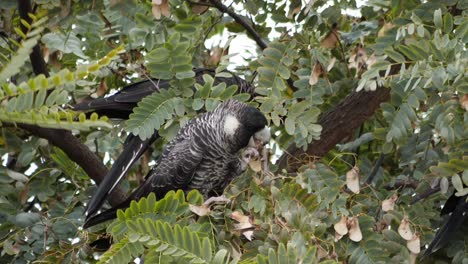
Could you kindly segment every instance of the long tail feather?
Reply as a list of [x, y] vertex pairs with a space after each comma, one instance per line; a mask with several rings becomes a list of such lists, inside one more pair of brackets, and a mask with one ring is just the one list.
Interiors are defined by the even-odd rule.
[[84, 224], [83, 227], [84, 228], [88, 228], [90, 227], [104, 222], [116, 218], [116, 214], [118, 210], [119, 209], [123, 209], [124, 205], [122, 208], [118, 207], [112, 208], [108, 210], [98, 214], [90, 217], [86, 219]]
[[143, 141], [137, 136], [130, 135], [127, 139], [124, 149], [118, 159], [116, 160], [111, 169], [104, 179], [99, 185], [98, 188], [93, 196], [90, 200], [85, 210], [85, 215], [90, 216], [96, 213], [102, 205], [108, 194], [112, 192], [118, 185], [128, 172], [131, 167], [140, 157], [148, 147], [150, 145], [157, 139], [159, 133], [154, 133], [152, 137]]

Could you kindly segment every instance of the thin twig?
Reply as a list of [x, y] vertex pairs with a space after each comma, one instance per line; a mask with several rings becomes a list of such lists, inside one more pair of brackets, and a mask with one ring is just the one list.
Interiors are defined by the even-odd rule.
[[440, 185], [434, 188], [430, 187], [420, 194], [416, 195], [410, 203], [411, 205], [416, 203], [417, 202], [430, 196], [440, 191]]
[[213, 7], [213, 5], [205, 2], [196, 2], [189, 0], [185, 0], [189, 3], [193, 5], [205, 6], [209, 7]]
[[258, 33], [252, 26], [251, 24], [250, 24], [232, 10], [231, 11], [228, 7], [217, 0], [210, 0], [210, 3], [220, 11], [224, 13], [226, 13], [230, 16], [238, 23], [243, 27], [244, 27], [254, 40], [261, 49], [263, 50], [268, 47], [267, 46], [266, 42], [264, 41]]
[[396, 182], [392, 184], [388, 184], [384, 186], [384, 189], [389, 190], [397, 190], [397, 189], [409, 187], [410, 188], [415, 189], [419, 186], [419, 182], [414, 180], [397, 180]]
[[371, 172], [366, 180], [366, 184], [371, 184], [373, 180], [377, 174], [377, 173], [379, 169], [382, 164], [385, 157], [385, 154], [381, 153], [373, 168]]

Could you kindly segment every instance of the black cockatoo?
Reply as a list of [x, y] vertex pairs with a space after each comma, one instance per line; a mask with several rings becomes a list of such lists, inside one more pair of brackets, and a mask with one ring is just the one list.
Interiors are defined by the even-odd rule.
[[440, 227], [435, 236], [421, 258], [424, 258], [444, 247], [445, 247], [456, 234], [464, 234], [465, 238], [468, 237], [468, 233], [462, 231], [464, 227], [468, 220], [468, 195], [460, 196], [456, 196], [454, 192], [449, 198], [446, 202], [441, 212], [441, 216], [450, 214], [448, 218], [444, 224]]
[[220, 104], [212, 111], [203, 114], [189, 121], [167, 145], [154, 168], [149, 172], [144, 183], [135, 190], [122, 204], [94, 216], [89, 215], [84, 226], [85, 228], [116, 217], [116, 210], [127, 207], [132, 200], [137, 200], [153, 191], [159, 199], [164, 196], [168, 191], [180, 189], [186, 191], [197, 189], [206, 197], [222, 193], [223, 189], [230, 183], [232, 179], [241, 174], [246, 168], [250, 157], [258, 155], [257, 147], [268, 142], [270, 138], [270, 134], [266, 118], [260, 111], [253, 107], [235, 100], [229, 100]]
[[[135, 83], [125, 87], [120, 91], [108, 97], [95, 99], [91, 101], [77, 104], [72, 107], [75, 111], [94, 112], [115, 119], [127, 119], [139, 102], [145, 97], [162, 89], [167, 89], [171, 86], [168, 80], [151, 79]], [[125, 176], [131, 167], [154, 141], [158, 138], [158, 134], [156, 130], [151, 137], [143, 141], [137, 136], [130, 134], [127, 138], [122, 153], [114, 163], [110, 170], [87, 205], [86, 211], [86, 215], [90, 216], [96, 213], [102, 205], [107, 196], [118, 184]], [[194, 69], [195, 75], [195, 81], [200, 84], [204, 84], [203, 75], [208, 74], [214, 77], [214, 85], [220, 83], [224, 83], [228, 86], [235, 85], [239, 86], [238, 93], [248, 93], [254, 96], [254, 88], [250, 83], [232, 73], [232, 77], [215, 77], [215, 70], [207, 69]]]

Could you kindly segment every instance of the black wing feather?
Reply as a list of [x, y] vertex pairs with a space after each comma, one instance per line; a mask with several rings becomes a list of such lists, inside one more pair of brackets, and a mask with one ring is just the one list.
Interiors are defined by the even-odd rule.
[[[456, 233], [460, 231], [464, 224], [467, 219], [468, 213], [468, 204], [467, 200], [468, 196], [456, 197], [454, 193], [447, 201], [449, 203], [447, 208], [444, 206], [443, 214], [449, 213], [449, 208], [453, 209], [451, 214], [448, 218], [444, 225], [439, 229], [431, 243], [423, 254], [422, 259], [444, 247], [450, 242], [452, 238]], [[453, 202], [456, 201], [456, 203]]]
[[[77, 111], [92, 111], [97, 113], [100, 115], [105, 115], [110, 118], [128, 119], [128, 117], [132, 112], [137, 103], [147, 96], [162, 89], [168, 89], [170, 86], [170, 81], [166, 80], [152, 79], [148, 79], [128, 85], [118, 92], [113, 95], [104, 98], [100, 98], [87, 102], [78, 103], [71, 108]], [[222, 77], [216, 77], [214, 83], [215, 85], [219, 83], [226, 83], [227, 86], [234, 85], [239, 85], [239, 93], [248, 93], [254, 95], [254, 87], [246, 81], [233, 74], [233, 76], [228, 78]], [[203, 75], [208, 74], [214, 77], [216, 73], [213, 69], [198, 68], [200, 69], [194, 69], [196, 83], [204, 84]]]
[[147, 149], [152, 142], [157, 138], [158, 134], [156, 132], [150, 139], [142, 140], [137, 136], [130, 135], [127, 139], [122, 153], [115, 162], [110, 170], [104, 179], [99, 185], [96, 191], [88, 203], [84, 213], [89, 217], [97, 212], [104, 202], [109, 193], [113, 191], [123, 179], [131, 167]]

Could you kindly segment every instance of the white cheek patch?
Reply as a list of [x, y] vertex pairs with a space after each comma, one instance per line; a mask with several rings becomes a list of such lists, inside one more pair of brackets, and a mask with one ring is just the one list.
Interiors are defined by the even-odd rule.
[[240, 123], [236, 117], [232, 115], [227, 115], [226, 119], [225, 117], [224, 127], [224, 131], [226, 134], [231, 136], [234, 135], [240, 124]]
[[263, 129], [255, 133], [255, 136], [254, 134], [255, 139], [260, 140], [263, 144], [268, 143], [271, 137], [270, 128], [267, 126], [266, 125]]

